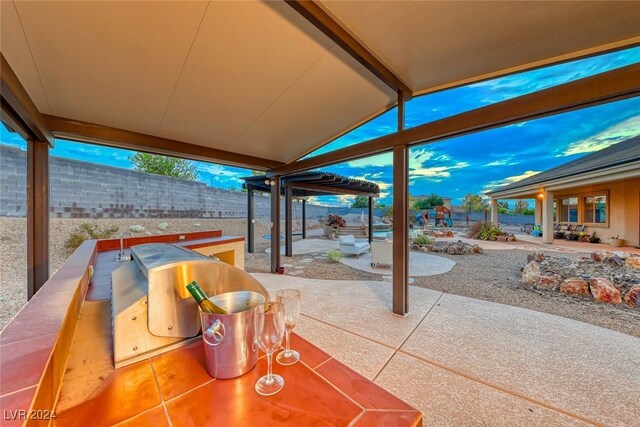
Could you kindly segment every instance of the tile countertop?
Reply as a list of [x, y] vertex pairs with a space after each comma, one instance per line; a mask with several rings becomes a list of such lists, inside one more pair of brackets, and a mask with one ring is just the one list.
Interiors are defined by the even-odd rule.
[[[331, 357], [297, 335], [292, 335], [292, 347], [301, 352], [302, 362], [286, 367], [274, 363], [274, 372], [285, 377], [285, 387], [279, 394], [267, 397], [258, 395], [253, 388], [256, 380], [266, 372], [266, 358], [261, 357], [256, 368], [238, 379], [215, 380], [206, 373], [202, 341], [198, 340], [188, 345], [116, 370], [113, 366], [113, 347], [110, 327], [111, 271], [118, 267], [111, 242], [93, 242], [82, 246], [52, 278], [40, 292], [55, 296], [54, 308], [66, 304], [63, 319], [53, 323], [59, 328], [31, 333], [22, 316], [17, 315], [18, 324], [2, 332], [2, 387], [0, 400], [3, 410], [55, 408], [53, 425], [194, 425], [367, 425], [420, 426], [423, 422], [421, 413]], [[200, 233], [180, 241], [180, 246], [195, 247], [225, 243], [240, 238]], [[44, 313], [44, 308], [30, 302], [22, 311]], [[2, 425], [21, 425], [21, 421], [3, 419]], [[94, 273], [89, 282], [85, 269], [94, 264]], [[22, 327], [21, 340], [14, 338], [17, 327]], [[49, 423], [30, 421], [28, 425]], [[14, 356], [6, 357], [10, 349]], [[67, 286], [58, 286], [62, 280]]]

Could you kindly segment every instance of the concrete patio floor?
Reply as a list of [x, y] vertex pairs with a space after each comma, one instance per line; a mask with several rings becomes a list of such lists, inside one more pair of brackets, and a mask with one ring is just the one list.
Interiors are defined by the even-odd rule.
[[[453, 260], [439, 256], [420, 252], [409, 251], [409, 276], [413, 277], [437, 275], [449, 272], [456, 264]], [[358, 257], [346, 255], [341, 258], [340, 262], [353, 268], [371, 273], [387, 275], [392, 274], [392, 265], [379, 265], [375, 267], [371, 267], [372, 256], [370, 252], [366, 252]]]
[[284, 288], [298, 288], [302, 294], [302, 315], [297, 332], [354, 370], [425, 412], [425, 425], [587, 425], [591, 424], [636, 425], [640, 415], [640, 339], [589, 324], [525, 309], [414, 287], [410, 287], [410, 314], [403, 318], [390, 313], [391, 291], [389, 283], [365, 281], [329, 281], [256, 273], [255, 277], [271, 292]]

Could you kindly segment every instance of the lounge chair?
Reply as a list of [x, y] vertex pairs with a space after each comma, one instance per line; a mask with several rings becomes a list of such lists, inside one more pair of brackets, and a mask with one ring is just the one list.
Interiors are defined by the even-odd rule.
[[343, 254], [356, 255], [359, 259], [359, 255], [366, 252], [370, 250], [370, 246], [368, 242], [356, 242], [354, 235], [345, 235], [343, 236], [339, 236], [340, 249]]
[[386, 265], [392, 265], [393, 259], [393, 242], [389, 241], [375, 241], [371, 243], [371, 255], [372, 259], [371, 266], [375, 268], [376, 266], [381, 264]]

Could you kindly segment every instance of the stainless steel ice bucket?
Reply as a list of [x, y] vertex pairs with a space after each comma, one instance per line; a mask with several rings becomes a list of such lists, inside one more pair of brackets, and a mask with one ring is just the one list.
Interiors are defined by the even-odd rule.
[[254, 329], [252, 316], [255, 307], [265, 302], [265, 297], [260, 293], [248, 291], [238, 291], [219, 294], [209, 298], [213, 303], [226, 309], [231, 314], [211, 314], [200, 311], [207, 369], [210, 376], [219, 379], [235, 378], [244, 374], [250, 370], [256, 365], [258, 357], [258, 349], [254, 339]]

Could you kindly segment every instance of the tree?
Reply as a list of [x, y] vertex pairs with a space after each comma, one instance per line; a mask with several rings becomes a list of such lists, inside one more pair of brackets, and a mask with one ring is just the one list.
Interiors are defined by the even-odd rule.
[[527, 201], [525, 200], [518, 200], [515, 205], [514, 210], [515, 214], [524, 214], [529, 209], [529, 205]]
[[266, 175], [266, 172], [257, 170], [252, 170], [252, 175], [255, 176], [262, 176]]
[[488, 208], [488, 203], [484, 200], [483, 200], [481, 196], [468, 193], [464, 198], [462, 202], [462, 207], [467, 211], [483, 211]]
[[510, 208], [508, 202], [504, 201], [498, 201], [498, 210], [499, 214], [508, 214], [510, 210]]
[[194, 181], [197, 177], [197, 170], [193, 162], [183, 159], [145, 153], [138, 153], [128, 158], [134, 165], [136, 170], [154, 174], [179, 178]]
[[413, 204], [414, 209], [419, 210], [433, 209], [436, 206], [440, 206], [444, 205], [444, 201], [442, 197], [434, 193], [427, 197], [415, 201]]
[[368, 197], [364, 196], [356, 196], [355, 200], [351, 203], [351, 208], [368, 208], [369, 204], [369, 202]]

